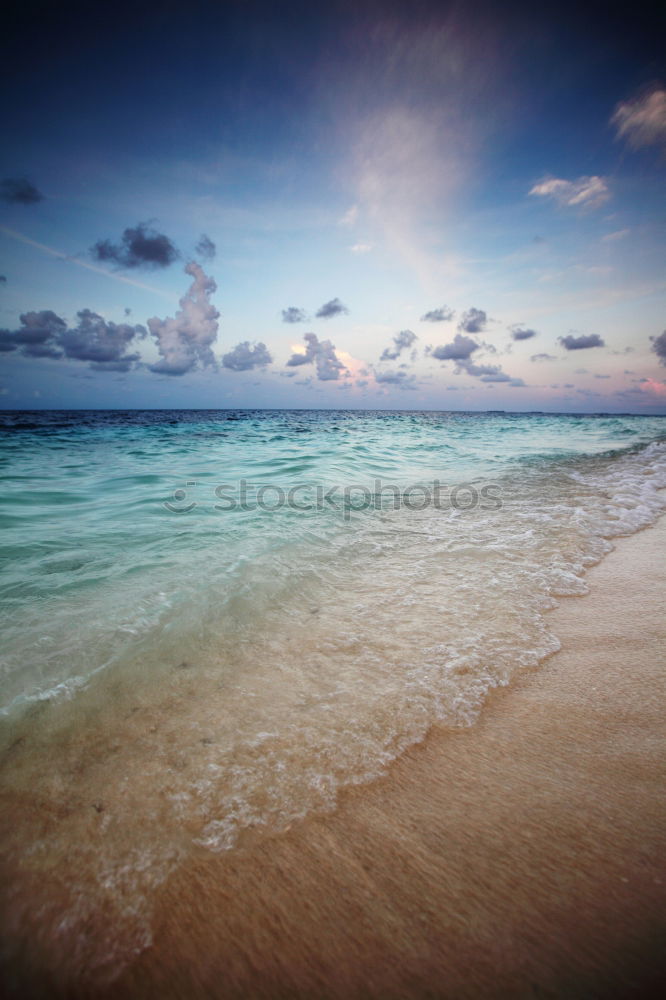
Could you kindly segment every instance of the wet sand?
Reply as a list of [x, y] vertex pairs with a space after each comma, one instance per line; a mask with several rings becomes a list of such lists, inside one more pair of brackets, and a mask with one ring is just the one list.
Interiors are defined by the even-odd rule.
[[23, 957], [35, 973], [14, 969], [14, 995], [212, 998], [632, 997], [651, 996], [666, 979], [666, 727], [663, 720], [666, 697], [666, 517], [656, 527], [617, 541], [616, 550], [588, 573], [589, 596], [562, 600], [549, 619], [564, 648], [491, 698], [475, 727], [458, 730], [433, 729], [426, 741], [403, 755], [380, 781], [343, 792], [336, 813], [307, 819], [280, 836], [260, 838], [252, 846], [216, 856], [204, 851], [173, 873], [158, 892], [153, 921], [153, 943], [104, 988], [70, 976], [67, 958], [27, 947]]
[[663, 721], [666, 696], [666, 520], [617, 544], [615, 551], [589, 573], [590, 595], [563, 600], [550, 619], [564, 647], [540, 668], [493, 696], [476, 727], [458, 731], [434, 730], [426, 742], [405, 754], [382, 781], [346, 792], [335, 814], [306, 821], [285, 834], [223, 857], [204, 856], [174, 875], [162, 891], [155, 922], [154, 943], [114, 985], [112, 992], [137, 997], [608, 997], [649, 996], [666, 977], [666, 728]]

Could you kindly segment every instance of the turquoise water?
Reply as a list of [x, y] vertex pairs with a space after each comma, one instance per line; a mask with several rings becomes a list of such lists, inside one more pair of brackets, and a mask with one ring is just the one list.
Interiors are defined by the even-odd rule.
[[[511, 481], [511, 492], [521, 479], [579, 468], [583, 473], [596, 455], [611, 461], [665, 435], [666, 422], [661, 418], [434, 413], [151, 411], [6, 414], [0, 420], [2, 432], [0, 509], [2, 578], [0, 616], [5, 645], [1, 660], [3, 709], [35, 696], [52, 694], [60, 685], [75, 686], [147, 642], [158, 641], [164, 630], [205, 630], [213, 615], [233, 629], [244, 614], [260, 626], [263, 604], [278, 599], [330, 559], [333, 548], [361, 542], [386, 519], [380, 507], [393, 506], [394, 487], [412, 491], [406, 501], [417, 507], [425, 498], [422, 488], [439, 481], [441, 504], [455, 485]], [[463, 490], [457, 498], [461, 507], [473, 502], [474, 494]], [[462, 512], [429, 509], [439, 519]], [[404, 509], [404, 524], [408, 531], [415, 512]], [[245, 509], [241, 509], [241, 481], [247, 482]], [[390, 530], [400, 532], [402, 519], [393, 517]], [[263, 506], [252, 509], [263, 486]], [[494, 519], [499, 533], [506, 517]]]
[[559, 597], [586, 593], [585, 570], [611, 549], [611, 539], [654, 523], [666, 504], [666, 420], [649, 417], [323, 411], [149, 411], [2, 414], [1, 454], [0, 702], [9, 764], [4, 773], [9, 796], [33, 795], [59, 822], [50, 827], [39, 810], [17, 812], [7, 848], [19, 871], [27, 855], [42, 879], [67, 877], [74, 894], [66, 920], [54, 913], [54, 933], [66, 948], [102, 905], [116, 916], [86, 961], [110, 967], [150, 941], [150, 899], [156, 888], [190, 851], [229, 851], [259, 835], [280, 831], [312, 810], [333, 808], [340, 787], [372, 779], [434, 723], [472, 725], [488, 693], [560, 647], [545, 614]]

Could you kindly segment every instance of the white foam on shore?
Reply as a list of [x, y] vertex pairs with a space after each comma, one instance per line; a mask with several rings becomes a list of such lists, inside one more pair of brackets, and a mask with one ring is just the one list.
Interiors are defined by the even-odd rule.
[[[238, 567], [233, 592], [209, 593], [206, 605], [160, 620], [159, 632], [66, 699], [37, 702], [7, 724], [8, 762], [4, 788], [13, 825], [5, 845], [17, 876], [11, 892], [16, 919], [29, 924], [35, 891], [48, 886], [61, 902], [43, 915], [59, 948], [80, 949], [79, 966], [107, 976], [124, 957], [150, 941], [151, 895], [183, 857], [196, 850], [225, 851], [282, 829], [314, 810], [333, 809], [340, 787], [376, 778], [406, 747], [422, 739], [434, 721], [460, 727], [474, 723], [488, 692], [560, 648], [545, 615], [559, 597], [586, 593], [585, 570], [612, 548], [611, 538], [647, 527], [666, 507], [666, 445], [657, 442], [640, 451], [551, 467], [527, 466], [523, 477], [502, 482], [502, 510], [382, 512], [342, 528], [332, 544], [280, 549]], [[93, 939], [84, 929], [98, 927]]]

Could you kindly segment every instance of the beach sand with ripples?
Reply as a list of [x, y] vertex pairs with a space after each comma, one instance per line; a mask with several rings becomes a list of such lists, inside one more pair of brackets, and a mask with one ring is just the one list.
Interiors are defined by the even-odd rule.
[[[8, 974], [13, 995], [164, 997], [649, 997], [665, 978], [666, 849], [665, 760], [666, 633], [663, 610], [666, 587], [666, 517], [654, 527], [615, 542], [616, 550], [588, 572], [589, 595], [564, 599], [549, 615], [549, 625], [562, 642], [562, 650], [492, 695], [475, 726], [451, 731], [435, 725], [424, 742], [406, 751], [377, 782], [343, 791], [336, 811], [295, 823], [290, 830], [217, 855], [203, 850], [175, 868], [156, 891], [152, 915], [152, 943], [121, 968], [97, 976], [41, 932], [38, 906], [31, 926], [23, 922]], [[103, 930], [91, 922], [90, 937]]]

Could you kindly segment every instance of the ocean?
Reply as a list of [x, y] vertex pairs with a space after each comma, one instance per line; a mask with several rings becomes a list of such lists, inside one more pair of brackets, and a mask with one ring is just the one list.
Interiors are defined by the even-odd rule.
[[372, 780], [434, 725], [473, 726], [489, 693], [560, 648], [546, 613], [562, 598], [586, 594], [585, 571], [612, 549], [612, 539], [655, 523], [666, 504], [666, 419], [642, 416], [338, 411], [156, 411], [6, 412], [0, 415], [1, 478], [0, 697], [3, 749], [4, 855], [10, 876], [9, 913], [17, 937], [39, 898], [45, 934], [83, 966], [107, 977], [151, 941], [151, 897], [176, 866], [196, 853], [240, 850], [316, 811], [334, 809], [340, 788]]

